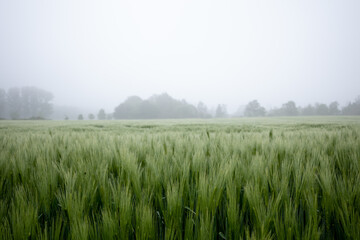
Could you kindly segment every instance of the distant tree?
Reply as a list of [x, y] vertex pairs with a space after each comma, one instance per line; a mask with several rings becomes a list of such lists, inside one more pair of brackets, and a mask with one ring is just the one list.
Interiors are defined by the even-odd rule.
[[210, 118], [211, 116], [208, 111], [208, 109], [206, 105], [202, 102], [199, 102], [197, 106], [197, 110], [200, 118]]
[[158, 95], [154, 95], [147, 100], [143, 100], [139, 97], [135, 96], [130, 97], [118, 106], [116, 107], [114, 112], [113, 117], [117, 119], [138, 119], [161, 118], [194, 118], [199, 116], [198, 111], [193, 105], [189, 104], [184, 100], [181, 101], [173, 99], [172, 97], [165, 93]]
[[27, 119], [33, 117], [35, 117], [36, 113], [33, 114], [33, 112], [36, 112], [37, 104], [36, 94], [34, 90], [33, 92], [33, 89], [29, 87], [22, 87], [21, 90], [21, 96], [20, 94], [21, 102], [21, 114], [20, 112], [21, 118]]
[[316, 115], [329, 115], [329, 109], [327, 105], [325, 104], [317, 104], [316, 103], [315, 108]]
[[114, 117], [118, 119], [133, 119], [140, 118], [140, 116], [139, 112], [142, 102], [143, 102], [141, 98], [137, 96], [131, 96], [124, 101], [126, 102], [121, 103], [117, 108], [116, 106], [114, 113]]
[[339, 115], [340, 113], [339, 107], [339, 103], [336, 101], [335, 101], [329, 104], [329, 114], [332, 115]]
[[45, 118], [50, 116], [52, 112], [52, 105], [50, 102], [53, 98], [53, 94], [49, 92], [35, 87], [22, 87], [21, 90], [21, 118], [29, 119], [30, 118]]
[[64, 120], [69, 120], [69, 117], [66, 115], [65, 114]]
[[276, 116], [280, 116], [284, 115], [282, 109], [280, 108], [274, 108], [268, 111], [268, 116], [273, 116], [271, 117]]
[[43, 119], [50, 116], [52, 112], [52, 104], [49, 102], [53, 99], [53, 95], [51, 93], [44, 90], [33, 87], [23, 87], [21, 88], [12, 88], [8, 90], [7, 97], [7, 107], [9, 115], [12, 119]]
[[147, 108], [152, 109], [146, 113], [151, 113], [152, 117], [150, 118], [194, 118], [198, 117], [198, 113], [196, 107], [188, 103], [184, 100], [177, 100], [173, 98], [166, 93], [158, 95], [154, 95], [148, 99], [149, 100], [144, 101], [142, 105], [146, 104]]
[[261, 106], [257, 100], [252, 100], [254, 101], [249, 102], [246, 106], [244, 113], [245, 116], [250, 117], [256, 117], [265, 116], [266, 111], [265, 108]]
[[346, 106], [342, 109], [342, 113], [345, 115], [360, 115], [360, 96], [358, 96], [356, 100], [353, 102], [351, 102]]
[[79, 114], [78, 116], [78, 120], [83, 120], [84, 119], [82, 114]]
[[21, 98], [20, 89], [18, 88], [10, 88], [8, 91], [7, 95], [7, 99], [9, 115], [11, 119], [19, 119], [21, 116]]
[[4, 89], [0, 89], [0, 119], [6, 118], [6, 107], [7, 103], [6, 98], [6, 91]]
[[286, 116], [294, 116], [298, 115], [298, 110], [294, 101], [288, 101], [287, 103], [283, 104], [281, 109], [283, 114]]
[[106, 114], [104, 109], [100, 109], [97, 115], [98, 120], [105, 120], [106, 118]]
[[50, 117], [53, 111], [53, 106], [51, 102], [52, 101], [54, 97], [52, 93], [41, 89], [34, 89], [36, 93], [34, 97], [32, 97], [37, 99], [36, 104], [36, 108], [33, 104], [33, 109], [37, 109], [33, 111], [33, 115], [35, 115], [46, 118], [46, 117]]
[[216, 109], [215, 116], [217, 118], [222, 118], [227, 117], [227, 112], [226, 105], [222, 104], [219, 104]]
[[191, 118], [198, 117], [198, 112], [196, 107], [190, 104], [189, 104], [183, 99], [184, 100], [180, 101], [175, 100], [176, 107], [173, 114], [175, 118]]
[[155, 113], [155, 118], [179, 118], [180, 113], [178, 111], [180, 101], [174, 100], [171, 96], [166, 93], [161, 93], [163, 94], [155, 95], [151, 96], [148, 100], [151, 105], [153, 106], [152, 111], [156, 112]]
[[88, 116], [89, 119], [92, 120], [95, 118], [94, 114], [90, 113]]
[[[156, 102], [148, 100], [143, 100], [139, 108], [139, 114], [138, 118], [144, 119], [159, 118], [159, 115], [164, 113], [161, 113], [161, 109], [159, 109], [159, 107]], [[165, 114], [166, 116], [166, 113]]]
[[305, 116], [309, 116], [314, 115], [316, 114], [315, 109], [310, 103], [309, 105], [301, 109], [301, 114]]

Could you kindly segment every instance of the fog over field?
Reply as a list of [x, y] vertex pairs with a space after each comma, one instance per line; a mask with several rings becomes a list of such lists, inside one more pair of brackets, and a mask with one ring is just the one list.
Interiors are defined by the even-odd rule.
[[0, 87], [6, 90], [12, 87], [35, 86], [53, 93], [53, 104], [60, 106], [71, 106], [87, 109], [104, 109], [109, 113], [129, 96], [136, 95], [145, 100], [154, 94], [166, 93], [177, 99], [185, 99], [195, 106], [200, 100], [213, 109], [219, 104], [225, 104], [229, 112], [234, 112], [238, 107], [256, 99], [266, 108], [277, 107], [291, 99], [301, 106], [318, 102], [329, 103], [336, 100], [342, 106], [355, 99], [360, 92], [360, 1], [356, 0], [254, 1], [212, 1], [206, 0], [194, 1], [138, 0], [117, 1], [113, 0], [99, 1], [80, 0], [76, 1], [65, 0], [61, 1], [18, 0], [14, 1], [0, 1]]
[[129, 239], [133, 240], [146, 239], [279, 239], [360, 239], [360, 0], [41, 0], [0, 0], [0, 240], [15, 239]]

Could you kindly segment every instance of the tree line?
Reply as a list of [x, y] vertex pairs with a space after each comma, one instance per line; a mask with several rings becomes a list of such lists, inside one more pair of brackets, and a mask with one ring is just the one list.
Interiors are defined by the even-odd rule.
[[[97, 117], [98, 120], [111, 120], [113, 115], [114, 114], [106, 114], [104, 109], [100, 109], [96, 116], [93, 114], [92, 113], [88, 114], [88, 119], [90, 120], [94, 120]], [[79, 114], [77, 119], [79, 120], [83, 120], [85, 119], [83, 115], [84, 114]], [[65, 118], [65, 120], [68, 120], [69, 119], [66, 115]]]
[[317, 103], [313, 105], [310, 104], [304, 107], [298, 107], [294, 101], [289, 101], [285, 103], [279, 108], [275, 108], [268, 111], [263, 107], [259, 103], [256, 99], [247, 104], [244, 112], [244, 116], [249, 117], [277, 116], [319, 116], [342, 115], [360, 115], [360, 95], [355, 101], [351, 102], [347, 105], [340, 109], [339, 104], [336, 100], [328, 105], [323, 103]]
[[0, 89], [0, 119], [42, 119], [49, 118], [52, 113], [52, 106], [51, 102], [53, 98], [53, 94], [47, 91], [34, 87], [20, 87], [22, 88], [14, 87], [16, 88], [11, 88], [7, 91]]
[[[146, 100], [142, 100], [140, 97], [134, 96], [130, 97], [125, 101], [116, 107], [113, 116], [116, 119], [129, 119], [174, 118], [212, 118], [210, 117], [221, 118], [230, 117], [224, 104], [219, 104], [214, 112], [211, 112], [204, 103], [200, 102], [196, 107], [188, 103], [184, 100], [180, 101], [174, 99], [166, 93], [158, 95], [155, 95]], [[318, 103], [304, 107], [298, 107], [294, 101], [289, 101], [281, 105], [281, 107], [272, 109], [267, 111], [257, 100], [250, 101], [246, 106], [242, 115], [246, 117], [284, 116], [313, 116], [317, 115], [321, 116], [332, 115], [360, 115], [360, 95], [355, 101], [351, 102], [346, 106], [342, 108], [339, 107], [339, 103], [336, 100], [328, 105], [323, 103]]]
[[128, 98], [122, 103], [116, 107], [113, 116], [116, 119], [149, 119], [172, 118], [207, 118], [211, 117], [205, 104], [200, 102], [197, 107], [194, 106], [188, 103], [184, 100], [179, 101], [173, 98], [164, 92], [163, 94], [158, 95], [154, 95], [148, 99], [144, 100], [137, 96], [133, 96]]
[[[183, 100], [176, 100], [166, 93], [154, 95], [147, 99], [142, 99], [137, 96], [133, 96], [129, 97], [115, 108], [113, 113], [106, 114], [104, 109], [100, 109], [96, 115], [91, 113], [86, 117], [90, 120], [97, 119], [101, 120], [112, 119], [133, 119], [192, 118], [222, 118], [231, 117], [224, 104], [219, 104], [215, 110], [209, 110], [205, 104], [200, 102], [195, 106]], [[53, 94], [47, 91], [34, 87], [23, 87], [19, 88], [11, 88], [7, 91], [0, 89], [0, 119], [43, 119], [50, 118], [52, 113], [53, 107], [51, 102], [53, 98]], [[254, 117], [277, 116], [300, 116], [331, 115], [360, 115], [360, 96], [340, 109], [339, 103], [335, 101], [329, 104], [319, 103], [312, 105], [311, 104], [304, 107], [297, 106], [294, 101], [289, 101], [285, 103], [280, 107], [267, 110], [256, 100], [252, 100], [245, 106], [244, 110], [236, 116]], [[86, 118], [80, 113], [77, 118], [79, 121]], [[63, 118], [68, 121], [69, 117], [66, 116]]]

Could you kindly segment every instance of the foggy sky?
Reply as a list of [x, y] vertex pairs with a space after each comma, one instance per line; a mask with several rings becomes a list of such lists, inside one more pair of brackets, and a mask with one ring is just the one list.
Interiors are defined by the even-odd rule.
[[69, 105], [97, 109], [104, 107], [108, 112], [132, 94], [145, 98], [157, 93], [166, 92], [175, 98], [184, 99], [193, 104], [202, 101], [211, 106], [226, 104], [230, 112], [256, 98], [265, 107], [279, 106], [289, 100], [293, 100], [299, 105], [318, 102], [328, 103], [336, 99], [343, 105], [355, 99], [360, 93], [360, 0], [298, 0], [294, 1], [256, 0], [237, 1], [187, 0], [178, 1], [164, 0], [104, 0], [100, 1], [80, 0], [43, 1], [37, 0], [0, 0], [0, 88], [19, 86], [35, 86], [52, 92], [55, 96], [54, 103], [58, 105]]

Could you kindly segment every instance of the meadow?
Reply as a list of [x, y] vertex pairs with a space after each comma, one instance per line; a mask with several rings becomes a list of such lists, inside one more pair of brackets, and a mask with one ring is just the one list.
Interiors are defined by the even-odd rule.
[[300, 117], [295, 118], [259, 118], [216, 120], [96, 121], [0, 121], [0, 239], [258, 239], [360, 239], [360, 117]]

